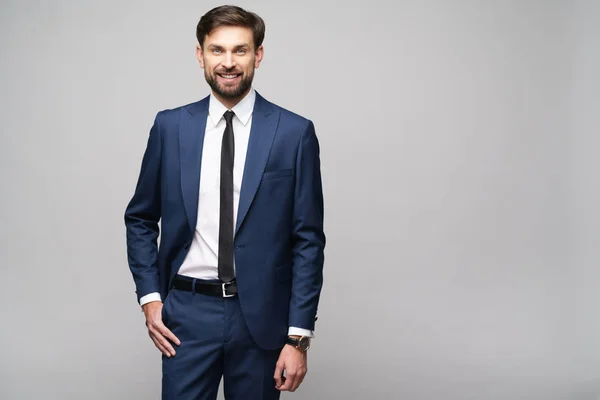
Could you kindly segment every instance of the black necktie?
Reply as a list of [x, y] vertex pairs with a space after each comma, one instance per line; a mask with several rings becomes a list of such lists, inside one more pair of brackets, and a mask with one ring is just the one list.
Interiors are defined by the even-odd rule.
[[234, 260], [233, 249], [234, 229], [233, 208], [234, 210], [233, 197], [233, 178], [234, 156], [234, 139], [232, 121], [234, 115], [233, 111], [228, 110], [223, 114], [226, 121], [226, 127], [223, 135], [221, 153], [220, 188], [220, 212], [219, 235], [218, 266], [218, 271], [219, 279], [223, 282], [231, 282], [234, 278]]

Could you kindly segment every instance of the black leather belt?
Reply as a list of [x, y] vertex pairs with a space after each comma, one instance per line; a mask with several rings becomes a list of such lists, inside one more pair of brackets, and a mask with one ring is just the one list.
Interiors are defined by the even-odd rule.
[[220, 297], [232, 297], [237, 295], [237, 284], [235, 281], [228, 283], [213, 283], [200, 280], [196, 280], [194, 285], [194, 278], [184, 277], [177, 275], [172, 280], [171, 288], [184, 291], [192, 292]]

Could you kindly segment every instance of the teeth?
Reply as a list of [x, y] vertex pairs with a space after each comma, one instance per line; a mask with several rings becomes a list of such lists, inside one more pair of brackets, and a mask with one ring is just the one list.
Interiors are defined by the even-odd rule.
[[232, 79], [238, 76], [236, 75], [220, 75], [223, 77], [228, 79]]

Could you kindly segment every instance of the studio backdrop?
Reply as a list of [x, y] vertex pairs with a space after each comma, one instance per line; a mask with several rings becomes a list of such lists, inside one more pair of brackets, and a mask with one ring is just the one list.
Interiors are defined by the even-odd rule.
[[[596, 1], [491, 0], [365, 1], [243, 1], [237, 4], [262, 16], [266, 23], [265, 56], [253, 85], [265, 98], [313, 120], [320, 143], [325, 203], [325, 280], [306, 379], [297, 392], [281, 396], [290, 399], [514, 400], [600, 400], [600, 231], [598, 161], [600, 122], [600, 3]], [[200, 16], [219, 3], [212, 1], [57, 1], [5, 0], [0, 3], [0, 269], [1, 400], [159, 399], [162, 360], [148, 336], [127, 263], [123, 214], [133, 192], [150, 128], [156, 112], [197, 101], [210, 93], [195, 56], [195, 28]]]

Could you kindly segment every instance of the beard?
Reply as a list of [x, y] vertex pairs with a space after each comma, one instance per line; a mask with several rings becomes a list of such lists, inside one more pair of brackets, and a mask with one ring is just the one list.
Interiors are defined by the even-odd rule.
[[[240, 81], [237, 85], [233, 86], [226, 86], [222, 85], [217, 82], [217, 77], [216, 73], [210, 74], [205, 68], [205, 78], [207, 82], [213, 91], [220, 96], [224, 98], [233, 99], [241, 97], [251, 86], [253, 81], [254, 71], [252, 71], [248, 76], [242, 73]], [[221, 71], [222, 74], [227, 74], [227, 71]]]

